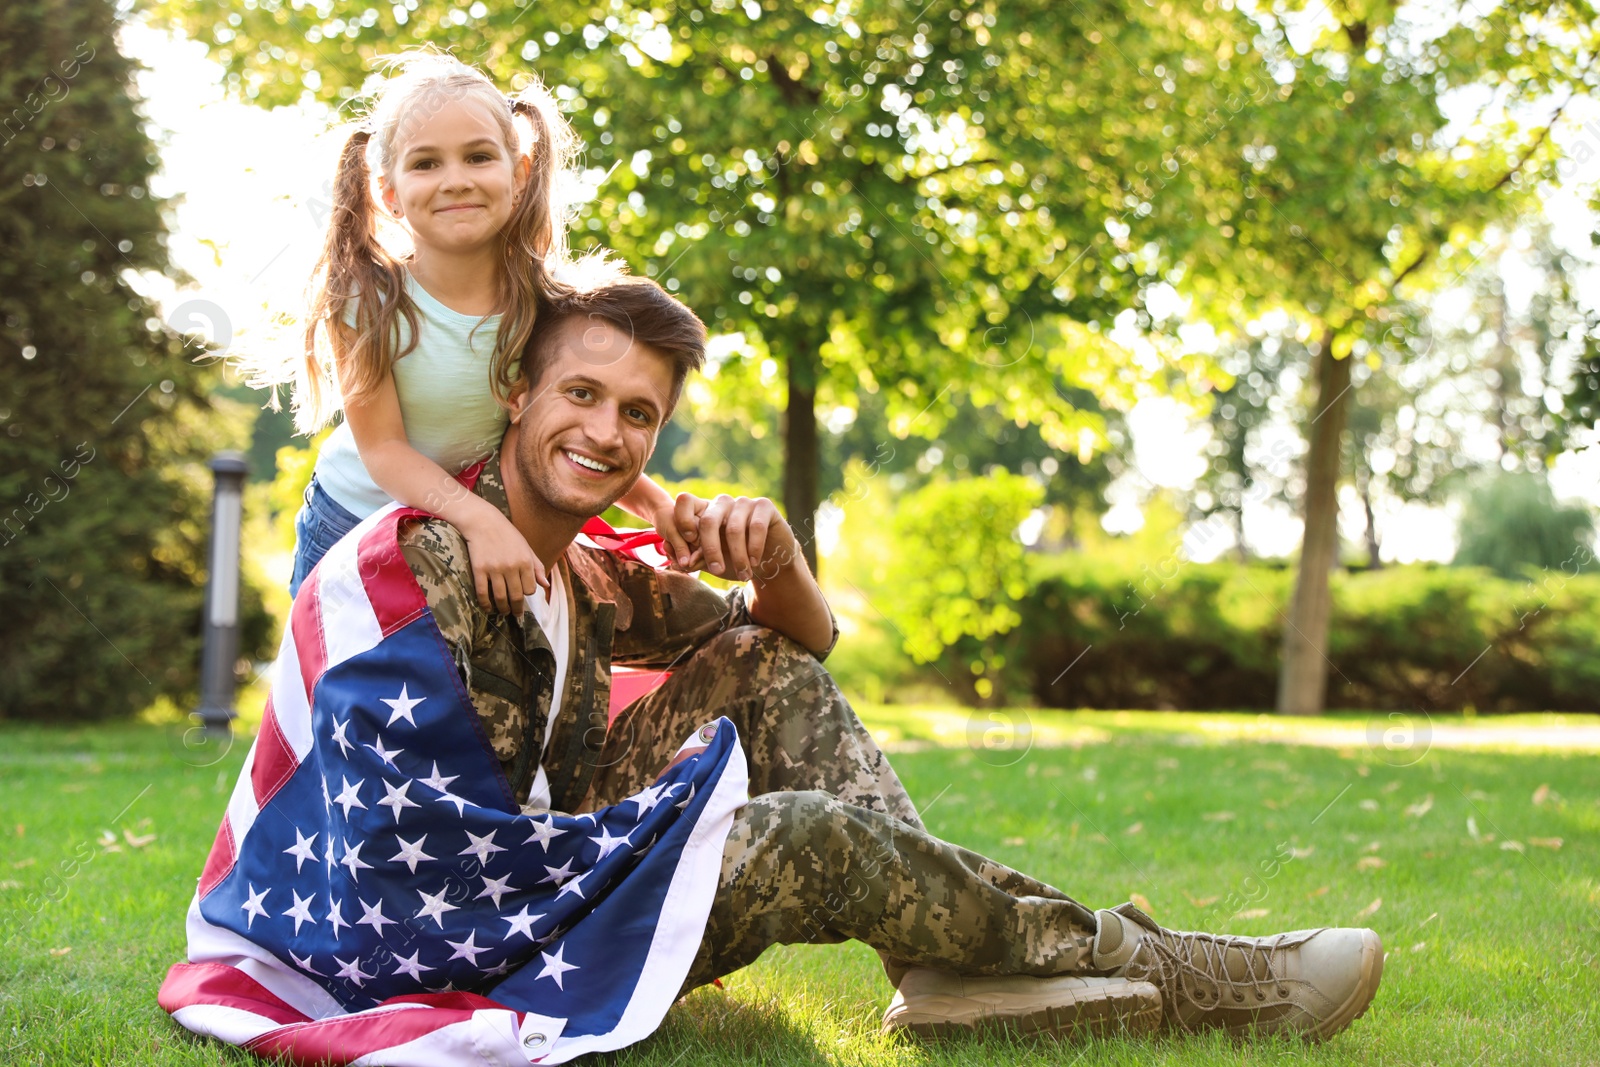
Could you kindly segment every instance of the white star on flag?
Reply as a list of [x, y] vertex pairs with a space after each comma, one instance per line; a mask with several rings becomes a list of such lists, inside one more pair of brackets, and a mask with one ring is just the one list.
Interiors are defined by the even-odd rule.
[[349, 782], [348, 778], [342, 775], [343, 788], [340, 794], [334, 798], [333, 802], [342, 806], [346, 820], [348, 820], [351, 808], [356, 807], [365, 810], [367, 806], [357, 798], [359, 790], [364, 783], [364, 779], [359, 779], [353, 784]]
[[409, 780], [397, 788], [386, 780], [379, 779], [386, 791], [387, 795], [376, 803], [380, 806], [388, 806], [392, 808], [392, 812], [396, 824], [398, 824], [400, 812], [405, 807], [421, 807], [416, 802], [409, 799], [407, 793], [412, 782]]
[[512, 876], [510, 874], [498, 879], [491, 879], [485, 875], [480, 875], [486, 887], [473, 899], [480, 899], [486, 896], [492, 897], [495, 908], [500, 907], [502, 896], [507, 893], [517, 891], [516, 887], [511, 887], [507, 884]]
[[293, 917], [295, 921], [295, 935], [299, 934], [300, 927], [303, 922], [316, 922], [310, 911], [310, 906], [314, 898], [314, 894], [303, 899], [299, 897], [297, 891], [291, 890], [294, 901], [294, 907], [283, 913], [281, 917]]
[[602, 827], [602, 835], [598, 837], [590, 837], [589, 840], [599, 846], [600, 851], [595, 863], [602, 861], [613, 851], [625, 844], [629, 843], [629, 835], [624, 835], [620, 837], [614, 837], [610, 835], [609, 828]]
[[524, 905], [518, 915], [508, 916], [502, 916], [500, 920], [510, 924], [510, 928], [502, 940], [508, 940], [516, 934], [521, 934], [532, 941], [531, 925], [545, 917], [544, 913], [528, 915], [528, 905]]
[[465, 831], [471, 843], [457, 855], [476, 855], [480, 864], [486, 865], [490, 854], [506, 850], [492, 842], [496, 832], [492, 829], [487, 835], [478, 835]]
[[350, 722], [347, 718], [344, 722], [335, 722], [335, 728], [331, 736], [331, 740], [340, 746], [342, 755], [347, 759], [352, 745], [346, 738], [345, 732]]
[[325, 806], [325, 811], [331, 815], [332, 802], [331, 795], [328, 789], [326, 778], [320, 782]]
[[459, 815], [463, 813], [465, 804], [470, 803], [450, 792], [446, 787], [461, 776], [457, 775], [446, 777], [441, 775], [436, 760], [433, 764], [432, 776], [419, 780], [441, 794], [436, 800], [456, 804]]
[[352, 848], [347, 842], [341, 839], [345, 849], [344, 856], [339, 862], [348, 868], [352, 882], [359, 882], [358, 873], [360, 869], [372, 869], [372, 865], [360, 860], [359, 853], [365, 842], [359, 843]]
[[538, 842], [544, 850], [548, 853], [549, 842], [554, 838], [566, 834], [566, 830], [554, 827], [552, 818], [547, 817], [544, 822], [533, 822], [533, 834], [523, 844]]
[[295, 826], [296, 844], [281, 851], [296, 857], [296, 873], [298, 874], [304, 862], [308, 860], [315, 861], [315, 856], [313, 846], [318, 834], [312, 834], [310, 838], [303, 837], [298, 827]]
[[695, 794], [695, 783], [691, 782], [689, 788], [687, 796], [681, 801], [674, 806], [680, 810], [685, 809], [693, 801]]
[[456, 942], [446, 939], [446, 944], [455, 950], [450, 960], [466, 958], [472, 966], [476, 967], [476, 956], [486, 951], [485, 947], [476, 946], [475, 941], [476, 930], [469, 932], [469, 936], [465, 941]]
[[393, 761], [393, 757], [403, 753], [404, 749], [385, 750], [380, 736], [376, 744], [366, 744], [362, 745], [372, 751], [386, 764], [398, 772], [398, 768]]
[[383, 902], [381, 897], [375, 905], [370, 905], [358, 897], [358, 902], [363, 910], [363, 916], [357, 920], [356, 925], [365, 924], [371, 925], [376, 933], [382, 938], [382, 927], [387, 924], [396, 924], [396, 920], [388, 919], [382, 914]]
[[639, 808], [639, 816], [641, 817], [655, 807], [662, 799], [662, 787], [653, 785], [645, 788], [635, 795], [626, 799], [635, 802]]
[[430, 895], [425, 892], [418, 890], [425, 903], [421, 909], [414, 918], [420, 919], [427, 917], [434, 918], [438, 928], [443, 929], [442, 915], [446, 912], [453, 910], [457, 910], [457, 906], [445, 902], [444, 898], [449, 890], [448, 884], [436, 894]]
[[403, 718], [415, 728], [416, 724], [412, 715], [412, 710], [427, 699], [426, 697], [413, 699], [408, 698], [408, 685], [403, 684], [401, 694], [395, 699], [380, 698], [382, 703], [387, 704], [393, 711], [385, 726], [392, 726], [399, 720]]
[[539, 884], [553, 882], [559, 886], [573, 877], [574, 873], [571, 869], [573, 860], [569, 859], [559, 868], [546, 865], [547, 877], [540, 880]]
[[556, 898], [558, 900], [563, 896], [569, 893], [576, 895], [581, 899], [586, 899], [581, 891], [581, 883], [586, 875], [574, 878], [562, 884]]
[[339, 965], [340, 969], [334, 977], [350, 979], [357, 987], [363, 986], [365, 980], [375, 975], [362, 972], [359, 966], [359, 956], [347, 963], [334, 955], [334, 962]]
[[240, 908], [247, 913], [247, 930], [251, 929], [255, 916], [268, 917], [268, 913], [264, 906], [264, 899], [271, 890], [270, 886], [258, 894], [254, 889], [252, 884], [248, 884], [247, 893], [248, 898]]
[[414, 874], [417, 863], [421, 861], [431, 861], [437, 858], [423, 852], [422, 847], [427, 835], [423, 834], [416, 842], [408, 842], [397, 835], [396, 839], [401, 847], [401, 852], [390, 858], [390, 862], [405, 862]]
[[289, 954], [294, 963], [298, 968], [307, 973], [318, 976], [326, 976], [322, 973], [314, 969], [311, 964], [311, 953], [302, 959], [290, 951]]
[[564, 944], [553, 954], [542, 951], [541, 956], [545, 966], [535, 980], [550, 977], [554, 979], [559, 989], [564, 989], [563, 982], [564, 973], [571, 970], [580, 969], [577, 965], [568, 964], [563, 960]]
[[397, 967], [392, 973], [396, 975], [405, 974], [415, 981], [419, 981], [422, 971], [430, 971], [437, 968], [419, 964], [420, 949], [408, 957], [401, 957], [391, 950], [391, 954]]
[[342, 903], [332, 897], [330, 892], [330, 911], [326, 919], [333, 928], [333, 936], [337, 940], [339, 936], [340, 927], [349, 927], [349, 923], [342, 919]]

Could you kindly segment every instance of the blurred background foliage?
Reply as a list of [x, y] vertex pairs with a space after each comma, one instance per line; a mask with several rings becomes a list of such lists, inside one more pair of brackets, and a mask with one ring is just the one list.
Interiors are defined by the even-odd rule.
[[[1178, 707], [1272, 707], [1286, 617], [1300, 623], [1296, 584], [1329, 582], [1330, 706], [1598, 709], [1592, 511], [1557, 503], [1546, 478], [1555, 457], [1590, 444], [1600, 412], [1600, 316], [1580, 284], [1593, 242], [1552, 233], [1540, 205], [1573, 163], [1550, 131], [1600, 81], [1593, 11], [1575, 0], [1438, 11], [1419, 5], [1153, 0], [981, 2], [934, 8], [892, 0], [795, 6], [772, 1], [451, 4], [194, 0], [19, 0], [0, 13], [0, 100], [13, 102], [0, 169], [0, 230], [12, 255], [0, 269], [0, 499], [7, 503], [0, 717], [116, 716], [163, 696], [183, 707], [195, 682], [212, 450], [250, 452], [244, 677], [267, 657], [311, 452], [131, 285], [141, 270], [185, 280], [165, 251], [169, 211], [147, 192], [158, 163], [115, 38], [117, 18], [145, 18], [201, 42], [237, 97], [268, 107], [312, 101], [357, 116], [374, 57], [418, 44], [449, 48], [511, 89], [536, 73], [552, 86], [587, 146], [574, 244], [608, 248], [694, 305], [718, 336], [712, 366], [690, 385], [651, 467], [669, 487], [774, 495], [803, 534], [846, 633], [829, 664], [853, 692], [876, 699]], [[1152, 484], [1142, 471], [1130, 415], [1150, 397], [1168, 397], [1208, 435], [1198, 476], [1180, 486]], [[1456, 509], [1463, 568], [1388, 565], [1379, 514], [1402, 503]], [[1325, 556], [1255, 559], [1246, 512], [1267, 505], [1342, 531]], [[1133, 499], [1143, 516], [1136, 533], [1107, 533], [1113, 501]], [[1487, 101], [1467, 122], [1449, 120], [1444, 101], [1462, 92]], [[96, 457], [64, 475], [81, 443]], [[1532, 298], [1510, 293], [1508, 262]]]

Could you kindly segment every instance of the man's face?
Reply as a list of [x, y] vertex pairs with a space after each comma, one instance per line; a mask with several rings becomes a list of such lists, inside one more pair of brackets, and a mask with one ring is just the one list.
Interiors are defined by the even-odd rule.
[[671, 360], [603, 320], [575, 318], [558, 325], [553, 358], [532, 390], [512, 397], [513, 421], [518, 425], [514, 459], [519, 478], [532, 497], [531, 504], [570, 516], [587, 518], [601, 513], [634, 485], [653, 451], [661, 424], [670, 415], [673, 381]]

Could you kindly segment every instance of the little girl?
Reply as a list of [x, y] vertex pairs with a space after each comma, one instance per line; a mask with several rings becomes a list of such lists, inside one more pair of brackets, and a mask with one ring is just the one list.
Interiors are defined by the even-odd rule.
[[[426, 510], [457, 526], [467, 541], [480, 604], [493, 611], [520, 611], [523, 598], [547, 583], [544, 566], [508, 519], [494, 506], [463, 489], [453, 475], [494, 450], [508, 422], [506, 401], [541, 298], [561, 286], [554, 273], [567, 263], [566, 234], [555, 186], [574, 149], [574, 135], [548, 92], [536, 82], [509, 101], [482, 74], [448, 55], [415, 52], [397, 60], [403, 73], [386, 81], [366, 125], [348, 140], [338, 165], [329, 230], [306, 332], [304, 367], [294, 390], [296, 424], [309, 433], [329, 421], [341, 396], [345, 418], [323, 444], [297, 523], [292, 595], [331, 544], [391, 499]], [[659, 527], [675, 560], [690, 552], [673, 521], [673, 498], [643, 475], [618, 504]], [[414, 252], [397, 259], [378, 241], [379, 210], [408, 231]], [[530, 144], [526, 152], [513, 118], [527, 119]], [[332, 361], [319, 353], [319, 336], [331, 341]]]

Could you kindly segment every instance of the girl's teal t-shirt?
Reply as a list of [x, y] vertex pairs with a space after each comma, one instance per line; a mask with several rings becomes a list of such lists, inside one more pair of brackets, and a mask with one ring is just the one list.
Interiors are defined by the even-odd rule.
[[[418, 310], [419, 334], [417, 346], [392, 366], [408, 443], [452, 474], [472, 465], [498, 446], [508, 422], [507, 412], [492, 396], [489, 369], [501, 316], [470, 316], [449, 309], [424, 289], [407, 270], [406, 290]], [[341, 422], [323, 444], [314, 470], [317, 481], [333, 499], [361, 519], [389, 503], [391, 498], [373, 481], [362, 462], [349, 426]], [[399, 319], [401, 350], [410, 342], [409, 326], [403, 315]]]

